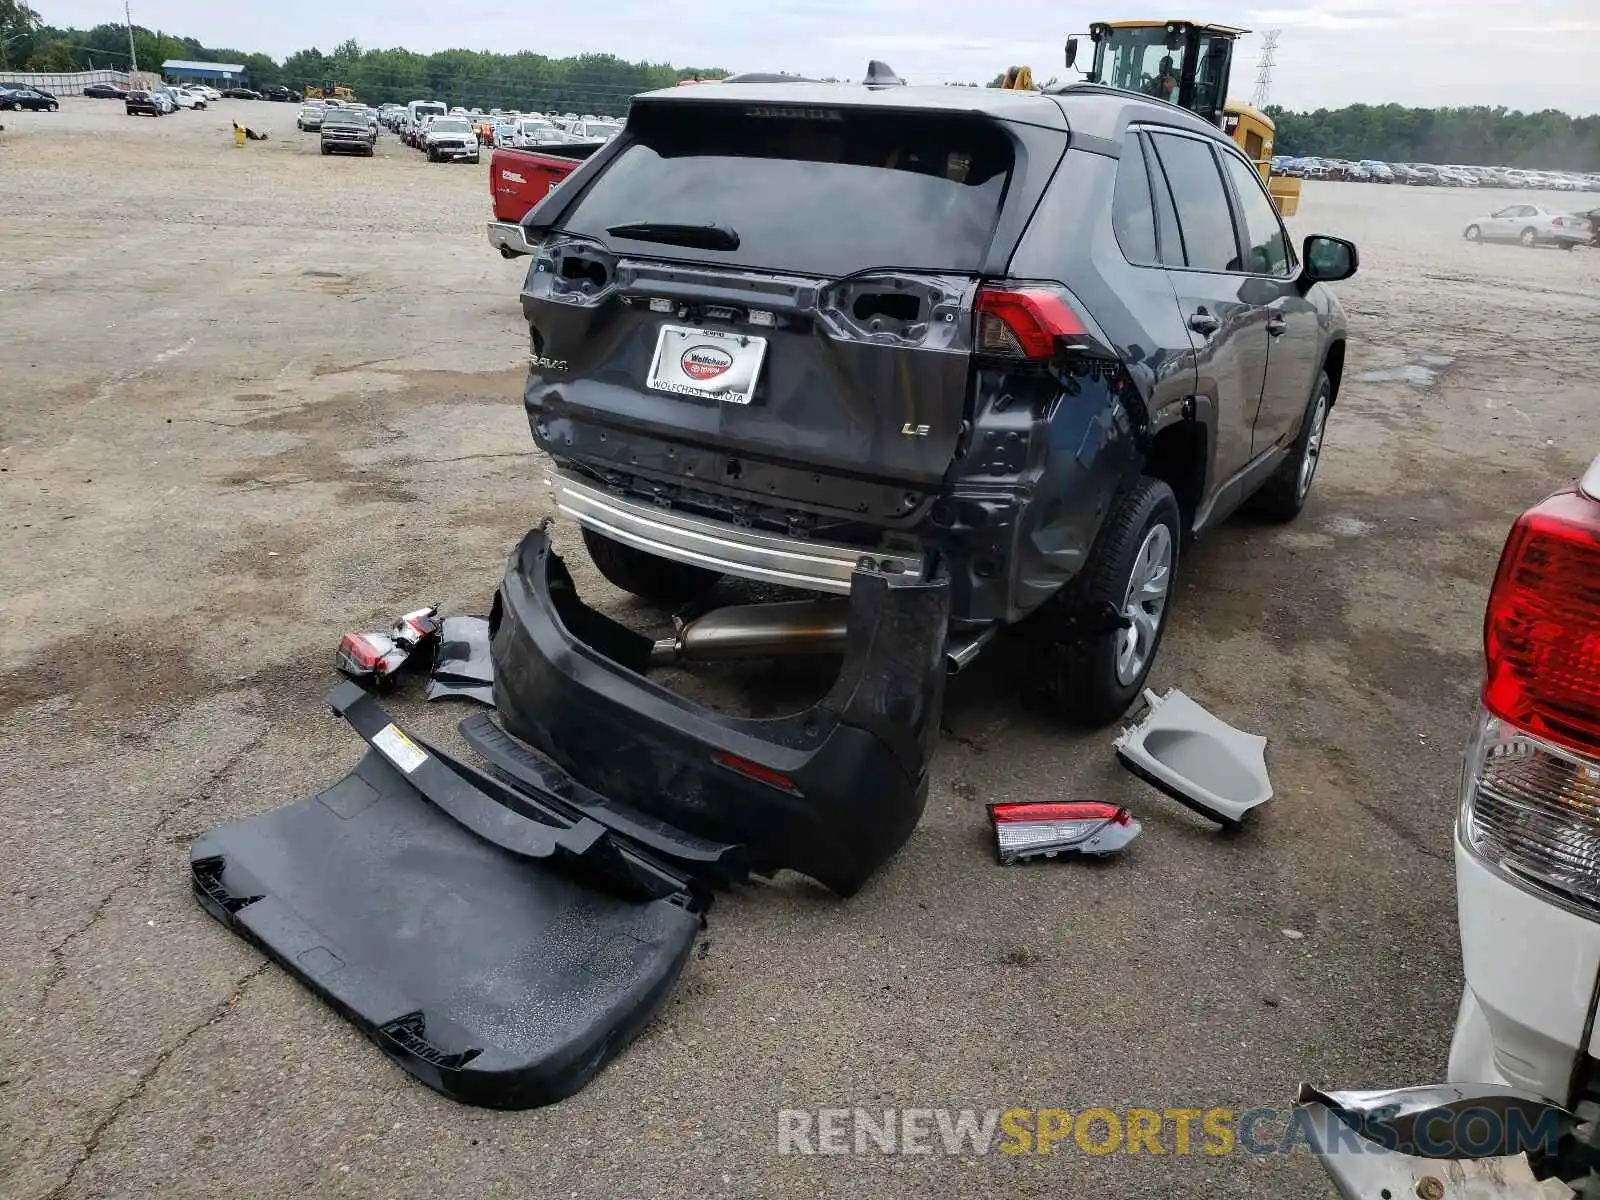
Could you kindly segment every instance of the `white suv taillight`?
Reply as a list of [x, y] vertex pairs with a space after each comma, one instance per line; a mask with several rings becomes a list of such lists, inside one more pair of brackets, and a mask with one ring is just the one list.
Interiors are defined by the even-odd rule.
[[1507, 540], [1488, 605], [1485, 626], [1487, 677], [1483, 693], [1484, 713], [1466, 756], [1460, 829], [1463, 842], [1475, 854], [1504, 871], [1600, 912], [1600, 500], [1576, 490], [1556, 494], [1520, 517]]

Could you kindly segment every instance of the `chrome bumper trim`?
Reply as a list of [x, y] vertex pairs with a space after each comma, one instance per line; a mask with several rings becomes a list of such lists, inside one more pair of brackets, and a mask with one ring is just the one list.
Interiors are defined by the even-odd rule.
[[621, 496], [562, 472], [548, 479], [558, 510], [584, 527], [622, 543], [663, 558], [759, 582], [768, 582], [842, 595], [850, 593], [852, 572], [863, 558], [870, 558], [881, 570], [919, 575], [923, 565], [917, 556], [864, 551], [859, 548], [759, 532], [708, 519], [693, 516]]

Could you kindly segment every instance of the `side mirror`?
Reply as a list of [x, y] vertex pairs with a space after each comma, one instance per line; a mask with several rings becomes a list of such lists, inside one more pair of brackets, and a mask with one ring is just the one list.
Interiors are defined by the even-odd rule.
[[1077, 55], [1079, 42], [1077, 37], [1068, 37], [1065, 49], [1065, 64], [1069, 69], [1074, 68]]
[[1353, 276], [1359, 268], [1359, 253], [1355, 244], [1345, 239], [1324, 235], [1309, 235], [1304, 239], [1302, 254], [1303, 267], [1301, 277], [1306, 286], [1320, 282], [1337, 282]]

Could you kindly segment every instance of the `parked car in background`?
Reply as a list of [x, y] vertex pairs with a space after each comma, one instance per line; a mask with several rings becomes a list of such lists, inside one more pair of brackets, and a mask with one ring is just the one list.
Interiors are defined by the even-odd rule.
[[169, 110], [166, 105], [147, 89], [130, 90], [125, 97], [125, 110], [128, 116], [147, 115], [158, 117], [165, 115]]
[[559, 145], [574, 140], [553, 122], [540, 118], [524, 118], [516, 122], [511, 143], [513, 147], [526, 149], [542, 146]]
[[377, 124], [361, 111], [351, 108], [331, 108], [320, 114], [320, 152], [325, 155], [336, 153], [356, 153], [371, 157], [374, 153], [377, 136]]
[[1299, 160], [1301, 176], [1306, 179], [1329, 179], [1329, 168], [1322, 159], [1314, 157], [1309, 157]]
[[1371, 181], [1380, 183], [1391, 184], [1395, 182], [1395, 173], [1389, 164], [1378, 160], [1362, 160], [1358, 165], [1367, 172], [1367, 176]]
[[0, 110], [55, 111], [59, 110], [59, 103], [56, 98], [38, 89], [24, 85], [0, 85]]
[[82, 94], [85, 98], [102, 99], [125, 99], [131, 89], [118, 85], [101, 83], [103, 84], [92, 84], [85, 87]]
[[570, 140], [575, 142], [608, 141], [615, 137], [621, 132], [622, 127], [619, 123], [605, 121], [594, 118], [587, 118], [567, 122], [562, 130]]
[[319, 131], [323, 122], [325, 111], [324, 107], [316, 102], [309, 102], [302, 107], [297, 116], [297, 128], [303, 131]]
[[183, 86], [190, 91], [202, 97], [208, 101], [215, 101], [222, 99], [222, 93], [217, 89], [205, 84], [187, 84]]
[[246, 87], [234, 87], [221, 90], [222, 97], [249, 100], [260, 100], [264, 98], [260, 92]]
[[304, 98], [300, 92], [295, 91], [284, 85], [280, 84], [266, 87], [262, 91], [261, 95], [263, 99], [278, 102], [299, 102]]
[[1486, 241], [1517, 242], [1525, 246], [1554, 245], [1568, 251], [1591, 239], [1591, 225], [1585, 218], [1576, 215], [1555, 213], [1540, 206], [1519, 204], [1510, 206], [1467, 226], [1463, 236], [1470, 241]]
[[434, 117], [423, 135], [422, 145], [430, 162], [449, 161], [478, 162], [480, 148], [470, 119], [462, 116]]
[[181, 87], [172, 84], [152, 90], [158, 96], [165, 96], [176, 109], [205, 109], [207, 104], [205, 99]]
[[496, 121], [493, 127], [491, 145], [496, 148], [503, 148], [512, 146], [518, 123], [513, 119], [500, 118]]

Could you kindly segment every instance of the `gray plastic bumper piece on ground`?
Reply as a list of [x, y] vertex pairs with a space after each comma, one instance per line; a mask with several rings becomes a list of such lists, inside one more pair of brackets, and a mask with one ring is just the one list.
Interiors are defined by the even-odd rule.
[[1191, 809], [1227, 827], [1237, 826], [1251, 810], [1268, 801], [1273, 793], [1265, 762], [1266, 738], [1242, 732], [1214, 716], [1182, 692], [1174, 688], [1162, 697], [1149, 690], [1143, 694], [1149, 710], [1139, 724], [1125, 729], [1113, 744], [1120, 761], [1139, 777]]

